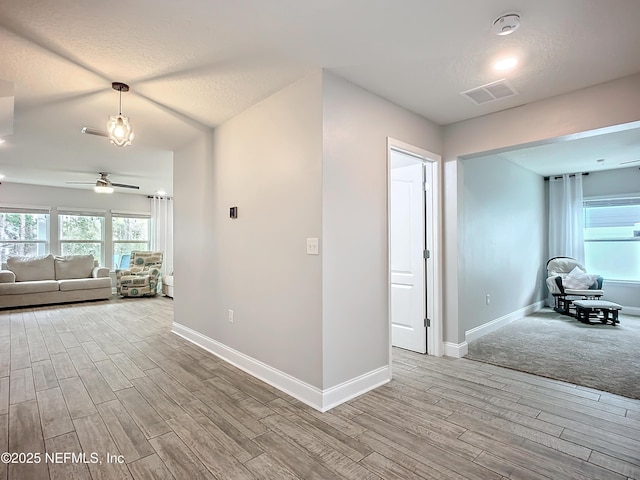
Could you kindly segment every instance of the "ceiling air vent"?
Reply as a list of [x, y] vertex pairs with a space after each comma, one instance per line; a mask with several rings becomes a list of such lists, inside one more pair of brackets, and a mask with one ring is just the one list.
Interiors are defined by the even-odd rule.
[[519, 94], [509, 83], [505, 78], [497, 81], [486, 84], [479, 87], [468, 90], [460, 93], [476, 104], [480, 105]]

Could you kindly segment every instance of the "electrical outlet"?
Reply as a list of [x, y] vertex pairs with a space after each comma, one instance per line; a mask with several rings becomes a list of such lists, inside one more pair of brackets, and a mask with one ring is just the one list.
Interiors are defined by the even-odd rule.
[[489, 305], [490, 303], [490, 294], [486, 294], [486, 305]]
[[233, 323], [234, 321], [234, 313], [232, 309], [229, 309], [228, 312], [228, 319], [229, 323]]

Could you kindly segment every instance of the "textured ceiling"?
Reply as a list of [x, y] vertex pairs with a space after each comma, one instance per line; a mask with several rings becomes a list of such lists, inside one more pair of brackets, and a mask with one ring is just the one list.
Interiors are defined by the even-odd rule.
[[[188, 0], [184, 1], [150, 0], [97, 2], [70, 0], [0, 0], [0, 79], [14, 83], [15, 105], [14, 132], [0, 148], [0, 171], [11, 181], [65, 186], [66, 180], [91, 180], [102, 170], [112, 172], [115, 181], [140, 184], [147, 194], [161, 188], [171, 191], [171, 151], [188, 142], [199, 130], [215, 126], [312, 71], [323, 67], [373, 92], [442, 125], [498, 111], [635, 73], [640, 71], [640, 0], [539, 0], [535, 1], [515, 0], [307, 0]], [[103, 129], [108, 115], [117, 113], [118, 95], [110, 87], [112, 81], [124, 81], [132, 87], [123, 97], [123, 113], [131, 118], [136, 132], [135, 145], [122, 149], [111, 146], [104, 138], [80, 135], [83, 125]], [[506, 76], [520, 95], [477, 107], [459, 93]], [[502, 38], [491, 34], [491, 24], [498, 15], [511, 12], [520, 13], [523, 25], [512, 35]], [[507, 54], [518, 54], [521, 64], [511, 73], [499, 74], [491, 70], [492, 61]]]

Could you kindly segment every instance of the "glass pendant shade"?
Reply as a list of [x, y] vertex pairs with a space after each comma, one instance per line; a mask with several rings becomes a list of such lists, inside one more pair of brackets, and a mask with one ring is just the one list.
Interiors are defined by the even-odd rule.
[[110, 116], [107, 125], [108, 137], [111, 143], [120, 147], [131, 145], [134, 135], [132, 127], [128, 117], [124, 117], [122, 114]]

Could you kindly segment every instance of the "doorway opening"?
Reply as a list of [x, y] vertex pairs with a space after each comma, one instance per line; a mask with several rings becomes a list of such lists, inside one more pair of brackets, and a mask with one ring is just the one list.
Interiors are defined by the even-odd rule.
[[388, 138], [388, 239], [389, 243], [388, 262], [390, 349], [394, 346], [417, 352], [438, 356], [442, 355], [442, 338], [441, 291], [439, 233], [440, 220], [439, 211], [440, 181], [439, 156], [425, 150], [394, 139]]

